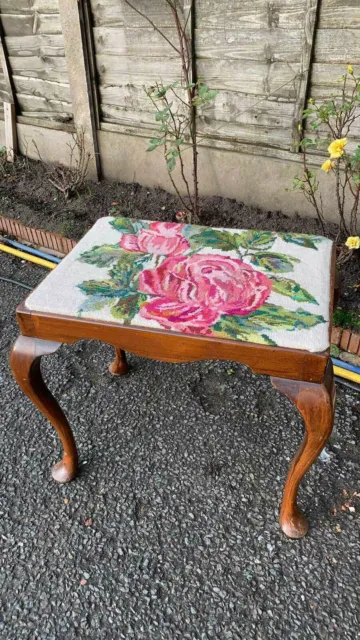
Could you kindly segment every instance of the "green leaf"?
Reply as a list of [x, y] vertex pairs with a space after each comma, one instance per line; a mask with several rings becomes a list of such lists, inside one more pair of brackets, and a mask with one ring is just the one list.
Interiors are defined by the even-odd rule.
[[303, 138], [299, 144], [299, 146], [303, 148], [303, 149], [312, 148], [317, 148], [317, 143], [315, 140], [308, 138]]
[[163, 138], [154, 138], [149, 141], [149, 146], [146, 151], [149, 152], [154, 150], [159, 146], [165, 143], [166, 139], [167, 138], [161, 137]]
[[210, 90], [203, 96], [205, 100], [213, 100], [218, 94], [218, 90]]
[[316, 242], [320, 242], [324, 239], [320, 236], [305, 235], [301, 234], [285, 233], [279, 233], [278, 235], [286, 242], [295, 244], [299, 246], [307, 248], [311, 248], [317, 250]]
[[310, 313], [300, 307], [294, 311], [286, 309], [280, 306], [265, 303], [258, 309], [245, 317], [249, 326], [255, 327], [261, 330], [285, 330], [292, 331], [302, 329], [307, 329], [317, 325], [326, 321], [323, 316]]
[[161, 89], [154, 94], [154, 98], [157, 99], [161, 99], [165, 96], [168, 89], [169, 88], [165, 87]]
[[136, 279], [140, 271], [142, 271], [144, 267], [144, 261], [147, 261], [149, 257], [148, 254], [143, 254], [127, 252], [127, 254], [110, 270], [109, 274], [112, 280], [118, 288], [118, 290], [123, 290], [127, 291], [136, 290], [137, 286]]
[[313, 113], [314, 113], [314, 109], [310, 108], [308, 108], [303, 111], [303, 119], [305, 119], [310, 115]]
[[204, 247], [210, 247], [225, 251], [237, 250], [239, 245], [238, 239], [239, 235], [227, 231], [223, 231], [212, 229], [204, 229], [189, 238], [192, 249], [200, 249]]
[[168, 158], [166, 162], [168, 171], [171, 172], [175, 169], [176, 163], [176, 161], [174, 155], [172, 155], [172, 156]]
[[204, 96], [208, 91], [208, 86], [204, 84], [199, 86], [199, 91], [198, 89], [199, 96]]
[[300, 286], [296, 281], [290, 279], [284, 278], [278, 278], [274, 276], [270, 278], [273, 283], [272, 290], [273, 291], [279, 294], [287, 296], [299, 302], [305, 302], [309, 303], [318, 304], [317, 300], [305, 289]]
[[93, 295], [99, 296], [100, 295], [106, 297], [117, 297], [122, 294], [123, 289], [117, 281], [111, 280], [88, 280], [90, 281], [85, 281], [78, 285], [78, 288], [83, 291], [86, 295], [95, 296]]
[[78, 316], [81, 317], [82, 313], [92, 311], [96, 311], [100, 310], [111, 303], [111, 298], [101, 295], [95, 294], [89, 296], [82, 304], [80, 310], [79, 308]]
[[292, 271], [293, 269], [293, 263], [301, 261], [294, 257], [284, 254], [268, 252], [259, 252], [250, 256], [251, 262], [267, 271], [272, 272], [278, 272], [282, 273]]
[[171, 110], [172, 103], [171, 103], [164, 108], [165, 109], [160, 110], [155, 113], [155, 120], [160, 122], [169, 119], [170, 115], [170, 108]]
[[122, 233], [126, 233], [135, 234], [141, 229], [148, 228], [148, 223], [133, 218], [129, 218], [117, 217], [109, 223], [113, 228]]
[[119, 299], [116, 305], [112, 306], [111, 313], [115, 318], [124, 320], [124, 324], [130, 324], [135, 316], [139, 311], [140, 307], [147, 299], [146, 295], [139, 293], [133, 293]]
[[246, 323], [246, 319], [241, 316], [232, 316], [223, 316], [217, 323], [213, 325], [212, 330], [213, 334], [219, 337], [229, 339], [233, 339], [265, 345], [276, 346], [276, 343], [266, 335], [261, 333], [255, 328], [250, 326]]
[[105, 267], [120, 259], [126, 252], [120, 248], [118, 244], [113, 245], [106, 245], [96, 246], [85, 252], [80, 255], [79, 261], [95, 265], [99, 267]]
[[237, 241], [238, 245], [246, 249], [251, 249], [260, 247], [266, 249], [271, 247], [275, 240], [275, 235], [271, 232], [264, 232], [253, 230], [243, 232], [237, 235]]

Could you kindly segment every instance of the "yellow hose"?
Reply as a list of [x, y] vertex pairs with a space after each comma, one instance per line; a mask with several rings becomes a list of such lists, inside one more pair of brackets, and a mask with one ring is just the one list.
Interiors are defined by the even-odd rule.
[[11, 247], [5, 246], [7, 245], [0, 244], [0, 250], [15, 256], [22, 259], [35, 263], [39, 265], [50, 269], [54, 269], [57, 265], [56, 264], [38, 257], [18, 250]]
[[334, 373], [335, 375], [359, 384], [360, 384], [360, 374], [357, 374], [353, 372], [334, 365], [333, 370], [334, 368]]

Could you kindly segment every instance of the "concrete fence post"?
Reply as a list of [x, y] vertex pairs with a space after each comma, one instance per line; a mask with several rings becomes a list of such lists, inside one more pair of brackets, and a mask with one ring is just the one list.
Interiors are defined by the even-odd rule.
[[5, 135], [6, 157], [7, 161], [13, 163], [18, 149], [17, 142], [16, 117], [16, 113], [13, 86], [11, 74], [4, 34], [0, 16], [0, 71], [2, 68], [5, 86], [0, 97], [3, 101], [5, 128]]
[[95, 180], [99, 179], [101, 175], [100, 162], [97, 134], [95, 109], [94, 104], [86, 38], [84, 31], [85, 27], [83, 16], [83, 0], [59, 0], [59, 8], [64, 40], [64, 46], [72, 101], [74, 122], [77, 132], [83, 134], [85, 152], [91, 155], [88, 178]]

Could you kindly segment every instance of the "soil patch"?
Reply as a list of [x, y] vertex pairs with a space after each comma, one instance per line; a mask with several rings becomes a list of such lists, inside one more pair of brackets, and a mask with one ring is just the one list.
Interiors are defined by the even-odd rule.
[[[75, 240], [79, 240], [98, 218], [108, 215], [128, 216], [146, 219], [174, 221], [176, 212], [181, 208], [177, 197], [163, 190], [147, 188], [135, 183], [130, 184], [105, 181], [98, 183], [88, 183], [76, 197], [68, 200], [50, 184], [46, 170], [42, 163], [21, 158], [12, 166], [6, 165], [6, 171], [0, 174], [0, 213], [7, 217], [21, 220], [24, 224], [59, 233]], [[315, 234], [323, 234], [317, 219], [297, 216], [288, 216], [279, 211], [264, 210], [259, 208], [247, 206], [243, 202], [233, 199], [217, 197], [202, 197], [201, 202], [201, 223], [210, 226], [257, 229]], [[341, 295], [339, 306], [360, 311], [360, 289], [354, 286], [360, 282], [360, 260], [355, 257], [343, 267], [341, 274]], [[331, 238], [337, 237], [338, 228], [337, 224], [329, 223], [326, 227], [326, 235]]]

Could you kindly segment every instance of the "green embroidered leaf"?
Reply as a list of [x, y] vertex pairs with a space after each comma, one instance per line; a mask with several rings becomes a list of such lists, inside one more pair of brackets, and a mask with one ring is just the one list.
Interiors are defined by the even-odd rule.
[[249, 230], [236, 235], [237, 245], [242, 247], [246, 249], [253, 249], [260, 248], [267, 249], [271, 247], [275, 240], [275, 235], [271, 232], [264, 232], [253, 230]]
[[124, 320], [124, 324], [130, 324], [135, 316], [139, 311], [141, 305], [147, 300], [147, 296], [143, 294], [139, 293], [132, 293], [123, 297], [118, 300], [117, 304], [112, 307], [111, 313], [115, 318]]
[[302, 329], [307, 329], [317, 325], [326, 321], [323, 316], [310, 313], [300, 307], [294, 311], [286, 309], [280, 306], [264, 303], [260, 308], [245, 317], [249, 326], [252, 326], [261, 330], [286, 330], [290, 331]]
[[118, 243], [114, 245], [106, 245], [96, 246], [80, 255], [79, 261], [95, 265], [99, 267], [106, 267], [115, 262], [117, 262], [126, 268], [139, 260], [143, 260], [149, 258], [148, 254], [144, 254], [137, 252], [131, 252], [121, 248]]
[[199, 225], [189, 224], [185, 224], [182, 230], [182, 234], [188, 239], [190, 240], [191, 237], [200, 233], [204, 230], [204, 227]]
[[316, 304], [318, 304], [317, 300], [307, 290], [303, 288], [295, 281], [290, 279], [284, 278], [278, 278], [274, 276], [269, 278], [273, 281], [272, 291], [289, 297], [299, 302], [306, 302]]
[[136, 234], [139, 230], [143, 228], [147, 228], [148, 226], [146, 222], [137, 220], [133, 218], [128, 218], [118, 217], [111, 221], [110, 224], [114, 229], [123, 233]]
[[106, 280], [102, 281], [98, 280], [89, 280], [82, 283], [78, 285], [78, 288], [82, 290], [86, 295], [94, 296], [95, 295], [99, 296], [112, 297], [117, 297], [122, 294], [123, 288], [119, 283], [113, 280]]
[[189, 240], [193, 249], [200, 249], [204, 247], [210, 247], [225, 251], [237, 250], [239, 245], [237, 239], [239, 236], [230, 232], [213, 229], [202, 229], [200, 232], [190, 236]]
[[212, 331], [215, 336], [230, 339], [235, 339], [247, 342], [276, 346], [276, 343], [267, 336], [267, 335], [260, 333], [256, 327], [252, 327], [248, 325], [245, 318], [241, 316], [224, 316], [212, 327]]
[[148, 260], [149, 256], [148, 254], [143, 254], [126, 252], [127, 255], [122, 258], [109, 272], [111, 278], [120, 289], [129, 289], [133, 288], [135, 277], [144, 269], [144, 262]]
[[92, 311], [98, 311], [111, 303], [111, 299], [106, 296], [94, 294], [89, 296], [84, 302], [80, 308], [78, 314], [81, 318], [82, 313]]
[[267, 271], [275, 272], [279, 272], [281, 273], [291, 271], [293, 270], [293, 263], [301, 261], [294, 257], [283, 254], [267, 252], [258, 252], [258, 253], [251, 255], [251, 262]]
[[306, 235], [301, 234], [283, 233], [279, 233], [279, 236], [286, 242], [295, 244], [299, 246], [307, 248], [311, 248], [317, 250], [316, 242], [320, 242], [324, 239], [320, 236]]
[[95, 265], [99, 267], [105, 267], [118, 260], [128, 253], [120, 248], [118, 244], [113, 245], [107, 245], [95, 246], [88, 251], [86, 251], [80, 255], [79, 261]]

